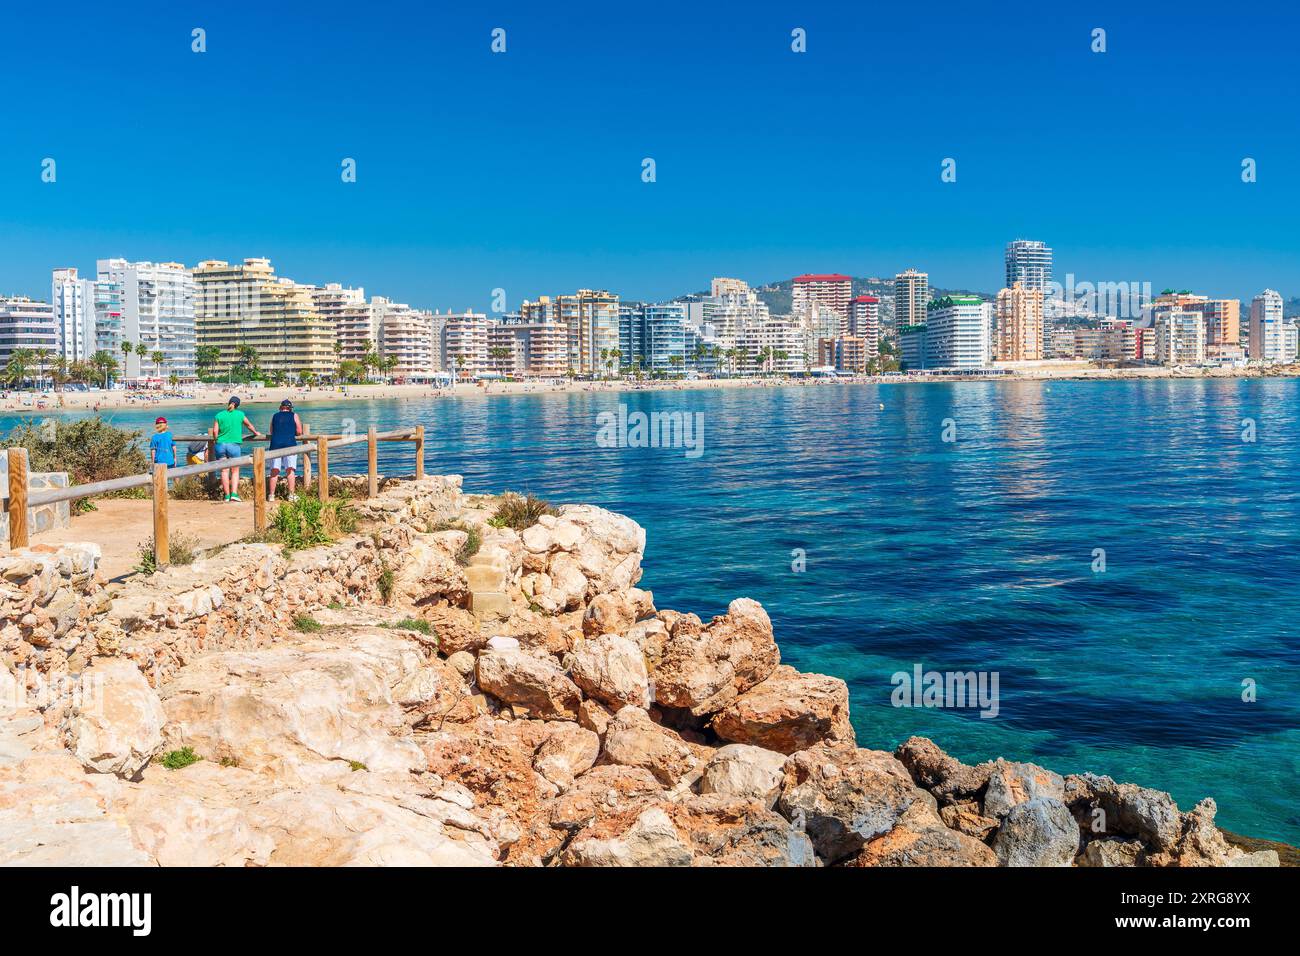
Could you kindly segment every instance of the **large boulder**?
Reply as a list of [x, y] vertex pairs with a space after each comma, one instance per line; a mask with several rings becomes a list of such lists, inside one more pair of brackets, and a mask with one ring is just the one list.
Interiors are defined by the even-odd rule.
[[408, 721], [393, 700], [388, 681], [412, 676], [392, 669], [405, 658], [406, 641], [389, 634], [389, 655], [377, 656], [363, 652], [363, 640], [374, 651], [385, 637], [356, 633], [357, 646], [341, 646], [323, 641], [206, 655], [183, 667], [164, 691], [168, 736], [174, 746], [190, 746], [206, 759], [234, 761], [242, 767], [254, 769], [335, 761], [360, 764], [371, 770], [413, 771], [424, 767], [423, 754], [406, 734]]
[[580, 691], [552, 658], [519, 650], [488, 650], [479, 654], [477, 665], [477, 680], [480, 688], [504, 702], [527, 709], [529, 715], [545, 719], [576, 720], [581, 697]]
[[586, 827], [598, 818], [620, 812], [645, 797], [663, 794], [664, 786], [650, 771], [643, 768], [608, 764], [594, 767], [575, 779], [572, 786], [548, 803], [548, 821], [552, 827], [572, 832]]
[[588, 695], [616, 708], [629, 705], [645, 708], [649, 706], [649, 679], [644, 657], [638, 645], [629, 639], [613, 634], [603, 634], [580, 641], [572, 651], [571, 675], [575, 683]]
[[850, 746], [821, 744], [789, 757], [785, 765], [783, 787], [776, 806], [784, 816], [805, 829], [823, 862], [835, 863], [857, 854], [871, 840], [892, 830], [908, 807], [925, 796], [913, 783], [903, 766], [888, 753], [854, 748]]
[[98, 773], [109, 773], [128, 779], [136, 777], [163, 747], [162, 730], [166, 719], [161, 701], [136, 665], [125, 659], [100, 658], [84, 673], [66, 725], [66, 744], [85, 769]]
[[1008, 811], [999, 828], [994, 843], [994, 849], [1000, 865], [1019, 867], [1061, 867], [1071, 865], [1078, 851], [1080, 839], [1078, 827], [1068, 809], [1061, 801], [1046, 797], [1036, 797], [1026, 802], [1018, 804]]
[[875, 866], [888, 867], [915, 866], [938, 867], [997, 867], [997, 859], [992, 850], [980, 840], [946, 827], [928, 802], [919, 799], [908, 807], [891, 830], [869, 842], [849, 865], [861, 867]]
[[1011, 762], [999, 758], [991, 765], [983, 805], [983, 816], [1001, 820], [1015, 806], [1038, 797], [1047, 797], [1060, 802], [1064, 802], [1064, 780], [1060, 775], [1032, 763]]
[[699, 782], [699, 791], [703, 794], [714, 793], [757, 800], [770, 807], [783, 780], [786, 755], [778, 752], [744, 744], [729, 744], [718, 749], [705, 766]]
[[823, 740], [854, 742], [854, 734], [849, 719], [848, 688], [844, 681], [823, 675], [800, 673], [790, 666], [781, 665], [765, 680], [735, 698], [713, 717], [711, 724], [713, 730], [725, 740], [748, 744], [787, 754], [810, 747]]
[[1088, 830], [1097, 836], [1110, 835], [1136, 836], [1155, 853], [1172, 850], [1182, 834], [1182, 816], [1169, 794], [1131, 784], [1119, 784], [1109, 777], [1087, 773], [1065, 778], [1065, 801]]
[[696, 766], [697, 760], [689, 747], [673, 732], [653, 722], [647, 712], [635, 706], [624, 706], [608, 725], [604, 738], [606, 759], [613, 763], [646, 769], [666, 786], [672, 786], [684, 775]]
[[561, 857], [561, 864], [575, 866], [816, 866], [816, 857], [808, 837], [782, 817], [751, 801], [716, 794], [692, 797], [679, 802], [656, 801], [602, 817], [575, 836]]
[[695, 615], [674, 616], [658, 663], [653, 674], [656, 701], [665, 706], [687, 710], [696, 717], [716, 713], [741, 694], [770, 677], [779, 663], [780, 657], [768, 615], [758, 602], [742, 597], [731, 602], [726, 615], [716, 617], [705, 627]]
[[949, 755], [927, 738], [914, 736], [902, 743], [895, 751], [895, 756], [907, 769], [916, 784], [931, 793], [942, 804], [953, 804], [968, 801], [980, 795], [988, 780], [992, 765], [987, 763], [972, 767], [964, 764]]
[[595, 732], [571, 723], [556, 723], [551, 734], [535, 753], [533, 765], [537, 772], [562, 790], [566, 790], [573, 785], [574, 778], [592, 768], [600, 752], [600, 738]]

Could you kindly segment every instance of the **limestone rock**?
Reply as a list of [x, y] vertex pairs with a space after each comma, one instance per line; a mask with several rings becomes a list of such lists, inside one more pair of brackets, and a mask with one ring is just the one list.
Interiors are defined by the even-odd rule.
[[925, 795], [912, 783], [904, 767], [888, 753], [835, 745], [820, 744], [789, 757], [785, 765], [783, 787], [776, 806], [784, 816], [797, 824], [801, 821], [821, 858], [827, 863], [835, 863], [857, 854], [871, 840], [892, 830], [908, 807]]
[[983, 805], [984, 816], [1001, 819], [1016, 805], [1038, 797], [1045, 797], [1064, 802], [1064, 781], [1060, 775], [1031, 763], [1011, 762], [998, 758], [990, 769]]
[[644, 708], [649, 706], [649, 680], [644, 658], [638, 644], [615, 634], [602, 634], [580, 641], [572, 652], [572, 679], [587, 695], [617, 708], [627, 704]]
[[1065, 800], [1077, 814], [1091, 816], [1091, 809], [1100, 808], [1104, 813], [1105, 833], [1139, 837], [1154, 852], [1171, 851], [1181, 835], [1183, 821], [1176, 805], [1169, 794], [1129, 784], [1119, 784], [1109, 777], [1090, 774], [1068, 776], [1065, 781]]
[[804, 674], [784, 665], [778, 667], [768, 678], [737, 697], [713, 717], [711, 727], [724, 740], [750, 744], [786, 754], [807, 748], [823, 740], [854, 742], [854, 734], [849, 719], [848, 687], [842, 680], [817, 674]]
[[66, 730], [67, 745], [84, 767], [92, 772], [113, 774], [128, 779], [135, 777], [163, 747], [162, 729], [165, 719], [163, 707], [157, 695], [134, 664], [127, 660], [105, 658], [99, 660], [83, 674], [80, 697], [73, 709]]
[[477, 677], [479, 688], [507, 703], [526, 707], [530, 714], [546, 719], [576, 720], [581, 696], [578, 688], [549, 657], [536, 656], [521, 650], [490, 650], [480, 653], [477, 663]]
[[1143, 849], [1141, 842], [1137, 840], [1128, 840], [1120, 838], [1107, 838], [1089, 842], [1082, 853], [1078, 858], [1077, 865], [1085, 867], [1130, 867], [1138, 865]]
[[699, 789], [702, 794], [714, 793], [757, 800], [770, 807], [783, 780], [786, 755], [778, 752], [744, 744], [729, 744], [718, 749], [706, 765], [699, 782]]
[[978, 839], [946, 827], [928, 803], [918, 800], [908, 807], [891, 830], [869, 842], [850, 865], [859, 867], [872, 866], [894, 867], [907, 866], [946, 867], [997, 867], [997, 858], [991, 849]]
[[646, 712], [634, 706], [624, 706], [615, 716], [608, 726], [605, 736], [606, 757], [613, 763], [643, 768], [651, 772], [661, 783], [670, 786], [696, 765], [696, 760], [690, 749], [672, 732], [654, 723]]
[[626, 830], [608, 838], [580, 835], [565, 851], [562, 858], [564, 865], [585, 867], [600, 866], [636, 866], [659, 867], [690, 866], [695, 855], [673, 825], [671, 820], [662, 808], [655, 806], [643, 810]]
[[994, 849], [1001, 866], [1044, 866], [1053, 867], [1070, 866], [1079, 848], [1079, 829], [1066, 806], [1058, 800], [1047, 797], [1037, 797], [1011, 808], [1003, 820], [994, 842]]
[[557, 725], [549, 737], [538, 749], [534, 757], [533, 766], [544, 777], [562, 790], [566, 790], [573, 785], [574, 778], [592, 768], [600, 752], [600, 737], [592, 731], [574, 724], [563, 723]]
[[685, 709], [697, 717], [717, 712], [742, 693], [771, 676], [780, 658], [769, 617], [758, 602], [742, 598], [731, 602], [726, 615], [714, 618], [706, 627], [693, 615], [680, 616], [674, 620], [654, 674], [656, 701], [667, 706]]
[[619, 812], [640, 798], [663, 793], [663, 784], [644, 768], [608, 764], [594, 767], [577, 778], [571, 787], [549, 803], [549, 821], [551, 826], [574, 832], [589, 825], [599, 817]]

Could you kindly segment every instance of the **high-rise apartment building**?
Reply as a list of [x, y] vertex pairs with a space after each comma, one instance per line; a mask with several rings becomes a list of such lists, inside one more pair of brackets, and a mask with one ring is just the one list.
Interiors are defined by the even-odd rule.
[[345, 360], [360, 361], [367, 352], [377, 348], [380, 334], [378, 316], [366, 300], [364, 288], [343, 287], [339, 282], [313, 288], [313, 303], [324, 322], [333, 328], [336, 343], [334, 350], [340, 362]]
[[865, 362], [877, 357], [879, 353], [880, 320], [879, 313], [880, 301], [878, 297], [870, 295], [861, 295], [850, 300], [848, 321], [845, 331], [847, 336], [861, 340], [861, 350], [865, 358], [863, 364], [865, 371]]
[[[7, 364], [16, 350], [25, 349], [33, 353], [46, 352], [46, 372], [59, 352], [59, 330], [52, 305], [25, 297], [0, 297], [0, 368]], [[38, 360], [34, 357], [29, 377], [34, 380], [39, 376]]]
[[488, 349], [488, 320], [486, 314], [467, 311], [462, 313], [437, 313], [434, 318], [442, 320], [442, 367], [461, 380], [466, 380], [490, 369]]
[[1154, 326], [1155, 332], [1155, 357], [1158, 362], [1167, 366], [1203, 364], [1206, 360], [1205, 316], [1199, 309], [1185, 308], [1167, 308], [1157, 312]]
[[1027, 287], [1018, 281], [1014, 286], [1000, 291], [996, 301], [995, 360], [1006, 362], [1037, 361], [1043, 359], [1043, 292], [1039, 289]]
[[[792, 316], [773, 316], [764, 322], [749, 326], [740, 333], [736, 347], [744, 357], [739, 369], [750, 373], [767, 372], [778, 374], [792, 374], [805, 372], [809, 358], [815, 360], [816, 352], [809, 356], [805, 351], [807, 344], [804, 325]], [[766, 353], [767, 359], [759, 358]]]
[[[136, 351], [125, 357], [124, 377], [133, 378], [145, 374], [161, 377], [172, 375], [185, 379], [194, 378], [197, 337], [196, 299], [197, 288], [194, 276], [184, 265], [177, 263], [132, 262], [119, 258], [97, 260], [97, 280], [105, 285], [103, 297], [111, 300], [114, 285], [120, 297], [120, 321], [109, 320], [102, 328], [97, 324], [97, 346], [113, 353], [119, 363], [123, 363], [122, 341], [130, 342]], [[161, 363], [154, 361], [153, 354], [162, 353]], [[145, 349], [145, 355], [138, 354], [141, 344]]]
[[927, 273], [923, 273], [910, 268], [895, 276], [894, 317], [894, 326], [897, 330], [907, 326], [926, 325], [928, 304], [930, 299]]
[[429, 377], [441, 365], [440, 349], [433, 336], [432, 315], [403, 304], [393, 302], [384, 297], [374, 296], [371, 301], [371, 306], [378, 328], [377, 352], [384, 361], [394, 363], [389, 374], [400, 378]]
[[735, 296], [744, 297], [749, 295], [751, 290], [747, 282], [739, 279], [720, 277], [714, 277], [711, 283], [711, 297], [716, 298], [727, 296]]
[[1028, 289], [1036, 289], [1045, 296], [1052, 279], [1053, 257], [1052, 249], [1040, 241], [1018, 239], [1008, 243], [1005, 252], [1005, 288], [1012, 289], [1018, 282]]
[[1271, 289], [1267, 289], [1254, 297], [1250, 312], [1249, 359], [1272, 363], [1291, 363], [1296, 361], [1295, 326], [1284, 321], [1284, 309], [1281, 294]]
[[241, 265], [219, 260], [205, 260], [193, 269], [196, 292], [194, 311], [200, 345], [215, 347], [220, 355], [215, 369], [222, 371], [245, 361], [246, 350], [250, 350], [262, 372], [288, 375], [333, 376], [336, 364], [334, 327], [322, 317], [315, 304], [316, 288], [276, 276], [270, 262], [264, 258], [246, 258]]
[[839, 274], [805, 274], [794, 278], [792, 284], [792, 311], [795, 316], [807, 315], [817, 305], [823, 306], [831, 310], [840, 317], [847, 318], [852, 291], [852, 282], [851, 277]]
[[992, 356], [991, 330], [992, 326], [992, 306], [977, 296], [965, 295], [951, 295], [931, 302], [928, 310], [925, 335], [926, 349], [925, 368], [982, 368], [990, 363]]
[[54, 269], [52, 273], [51, 304], [60, 335], [59, 353], [68, 363], [87, 360], [95, 350], [95, 320], [93, 283], [78, 277], [77, 268]]
[[568, 332], [567, 365], [575, 374], [588, 375], [603, 373], [610, 352], [619, 351], [619, 295], [603, 290], [580, 289], [575, 295], [541, 296], [535, 301], [524, 301], [521, 305], [521, 320], [527, 323], [540, 322], [557, 322], [565, 326]]

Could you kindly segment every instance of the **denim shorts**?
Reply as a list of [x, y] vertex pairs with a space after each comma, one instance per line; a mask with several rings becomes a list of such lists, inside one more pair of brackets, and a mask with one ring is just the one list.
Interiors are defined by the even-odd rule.
[[230, 459], [237, 458], [242, 456], [242, 448], [240, 444], [236, 443], [217, 443], [215, 447], [215, 455], [217, 459]]

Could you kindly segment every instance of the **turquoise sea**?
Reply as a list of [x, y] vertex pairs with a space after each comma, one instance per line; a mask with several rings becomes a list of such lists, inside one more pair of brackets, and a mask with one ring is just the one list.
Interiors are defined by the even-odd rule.
[[[1257, 380], [903, 384], [418, 399], [302, 407], [314, 429], [427, 424], [429, 470], [463, 474], [467, 491], [528, 490], [559, 502], [589, 502], [631, 515], [649, 531], [644, 580], [659, 606], [695, 611], [707, 619], [738, 595], [759, 599], [772, 616], [785, 661], [847, 680], [860, 746], [891, 748], [911, 734], [924, 734], [966, 762], [1006, 755], [1070, 772], [1086, 769], [1172, 792], [1184, 810], [1207, 794], [1218, 799], [1221, 826], [1300, 845], [1300, 487], [1300, 381]], [[895, 708], [891, 674], [925, 670], [997, 672], [1000, 712], [983, 720], [975, 709]], [[683, 448], [601, 447], [598, 414], [628, 410], [702, 414], [704, 451], [693, 458]], [[210, 413], [176, 408], [167, 412], [178, 432], [205, 427]], [[394, 471], [409, 472], [409, 446], [381, 446]], [[156, 411], [116, 412], [115, 422], [147, 430]], [[249, 413], [269, 419], [272, 406], [255, 406]]]

